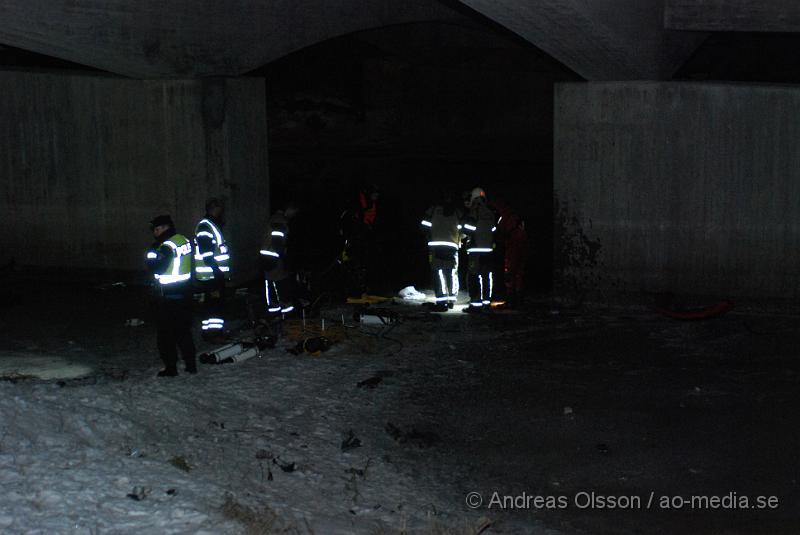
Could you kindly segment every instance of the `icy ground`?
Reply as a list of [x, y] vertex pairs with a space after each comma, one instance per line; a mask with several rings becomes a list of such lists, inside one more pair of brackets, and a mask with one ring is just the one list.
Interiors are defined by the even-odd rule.
[[[419, 307], [397, 307], [406, 320], [381, 338], [352, 329], [331, 350], [319, 356], [289, 354], [282, 343], [259, 358], [237, 364], [201, 367], [199, 375], [158, 380], [154, 330], [144, 295], [131, 288], [91, 291], [85, 287], [28, 285], [15, 301], [0, 300], [0, 377], [0, 438], [0, 534], [335, 533], [455, 535], [483, 533], [627, 535], [720, 534], [800, 534], [800, 358], [800, 312], [743, 306], [710, 321], [684, 322], [666, 318], [647, 307], [568, 307], [542, 299], [518, 313], [496, 312], [487, 315], [427, 314]], [[484, 503], [492, 494], [572, 497], [581, 492], [620, 496], [774, 496], [781, 505], [776, 509], [620, 510], [581, 508], [498, 509]], [[85, 378], [31, 380], [44, 361], [50, 371], [92, 370]], [[342, 313], [350, 324], [348, 311], [326, 310], [331, 337]], [[469, 491], [483, 494], [484, 505], [472, 511], [464, 503]], [[125, 327], [131, 318], [144, 318], [144, 326]], [[230, 304], [245, 318], [240, 300]]]
[[[245, 363], [201, 366], [200, 374], [156, 379], [157, 363], [152, 346], [145, 349], [150, 366], [65, 381], [33, 381], [20, 372], [16, 381], [0, 381], [0, 533], [269, 533], [273, 532], [322, 533], [479, 532], [486, 524], [482, 514], [466, 509], [463, 494], [442, 484], [440, 472], [425, 459], [437, 456], [436, 416], [407, 398], [403, 385], [457, 364], [451, 340], [445, 342], [432, 331], [419, 332], [419, 324], [399, 325], [388, 340], [356, 333], [321, 356], [289, 355], [282, 344]], [[20, 364], [18, 356], [6, 362], [6, 367]]]

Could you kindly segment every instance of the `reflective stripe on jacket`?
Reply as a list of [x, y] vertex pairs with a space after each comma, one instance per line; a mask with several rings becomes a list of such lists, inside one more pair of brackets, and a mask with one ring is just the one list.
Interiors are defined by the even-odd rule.
[[479, 202], [470, 208], [469, 214], [465, 221], [463, 226], [465, 233], [470, 236], [470, 242], [466, 252], [471, 254], [492, 252], [494, 248], [494, 233], [496, 229], [497, 218], [495, 212], [484, 204]]
[[163, 267], [153, 274], [155, 279], [162, 287], [166, 287], [189, 281], [191, 277], [192, 255], [192, 245], [189, 239], [182, 235], [177, 233], [162, 243], [158, 250], [147, 251], [147, 260]]
[[[196, 249], [194, 257], [195, 263], [195, 274], [198, 281], [210, 280], [214, 278], [214, 263], [218, 266], [221, 272], [228, 276], [230, 271], [230, 259], [229, 250], [221, 230], [214, 222], [207, 218], [203, 218], [197, 224], [195, 230], [195, 239]], [[215, 262], [209, 262], [211, 257]]]
[[443, 247], [455, 249], [459, 249], [461, 236], [460, 223], [460, 214], [456, 211], [449, 215], [445, 215], [443, 207], [437, 205], [428, 209], [421, 223], [423, 227], [427, 228], [429, 232], [429, 238], [428, 245], [431, 247]]
[[282, 210], [278, 210], [272, 215], [267, 226], [265, 235], [262, 241], [260, 252], [261, 257], [266, 261], [268, 271], [267, 276], [269, 280], [280, 280], [285, 279], [288, 275], [285, 260], [286, 250], [289, 237], [289, 227], [287, 218]]

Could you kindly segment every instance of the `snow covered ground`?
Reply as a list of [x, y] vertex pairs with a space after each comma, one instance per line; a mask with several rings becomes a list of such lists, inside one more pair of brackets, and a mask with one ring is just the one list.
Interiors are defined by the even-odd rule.
[[[678, 322], [640, 308], [566, 308], [542, 299], [517, 312], [499, 311], [484, 315], [426, 313], [421, 305], [391, 305], [405, 319], [381, 338], [361, 329], [380, 329], [380, 324], [355, 328], [352, 309], [326, 310], [327, 335], [343, 339], [319, 356], [287, 353], [298, 325], [286, 324], [284, 341], [261, 357], [237, 364], [202, 365], [198, 375], [159, 379], [154, 329], [145, 294], [136, 288], [93, 289], [74, 285], [20, 285], [18, 304], [0, 303], [0, 525], [0, 534], [337, 533], [450, 535], [483, 534], [551, 534], [800, 533], [800, 490], [797, 484], [800, 413], [798, 409], [800, 314], [742, 310], [705, 322]], [[741, 495], [778, 497], [777, 510], [708, 510], [506, 509], [486, 505], [490, 494], [569, 497], [588, 491], [620, 496]], [[464, 502], [469, 491], [483, 494], [484, 505], [473, 511]], [[231, 307], [240, 322], [246, 317], [243, 295]], [[130, 318], [143, 318], [142, 326], [125, 326]], [[342, 317], [353, 327], [339, 329]]]
[[[156, 379], [154, 366], [111, 375], [104, 374], [66, 381], [0, 380], [0, 533], [272, 533], [399, 533], [403, 532], [476, 533], [486, 524], [480, 513], [466, 509], [461, 491], [447, 486], [435, 469], [422, 469], [425, 459], [436, 452], [434, 418], [405, 398], [402, 384], [417, 381], [435, 358], [454, 361], [450, 343], [438, 339], [434, 331], [411, 324], [400, 326], [391, 336], [402, 334], [405, 343], [356, 334], [321, 356], [290, 355], [281, 344], [258, 358], [237, 364], [201, 366], [200, 374]], [[155, 363], [151, 354], [144, 362]]]
[[11, 379], [36, 378], [45, 380], [58, 379], [73, 379], [90, 375], [95, 370], [90, 366], [71, 361], [60, 356], [38, 354], [34, 353], [4, 353], [0, 362], [0, 377]]

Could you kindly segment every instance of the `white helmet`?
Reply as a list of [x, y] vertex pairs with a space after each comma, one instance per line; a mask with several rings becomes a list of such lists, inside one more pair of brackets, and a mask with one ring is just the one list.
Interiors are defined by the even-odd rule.
[[470, 197], [471, 202], [479, 198], [483, 198], [484, 200], [486, 199], [486, 195], [485, 191], [481, 188], [479, 187], [475, 187], [477, 188], [472, 189]]

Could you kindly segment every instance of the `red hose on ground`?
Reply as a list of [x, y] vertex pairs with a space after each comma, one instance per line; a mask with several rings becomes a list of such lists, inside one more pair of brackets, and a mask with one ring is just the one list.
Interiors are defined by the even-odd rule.
[[669, 318], [681, 320], [697, 320], [708, 319], [720, 316], [728, 312], [734, 308], [734, 303], [730, 300], [726, 300], [705, 308], [685, 311], [676, 311], [658, 307], [656, 309], [657, 312]]

